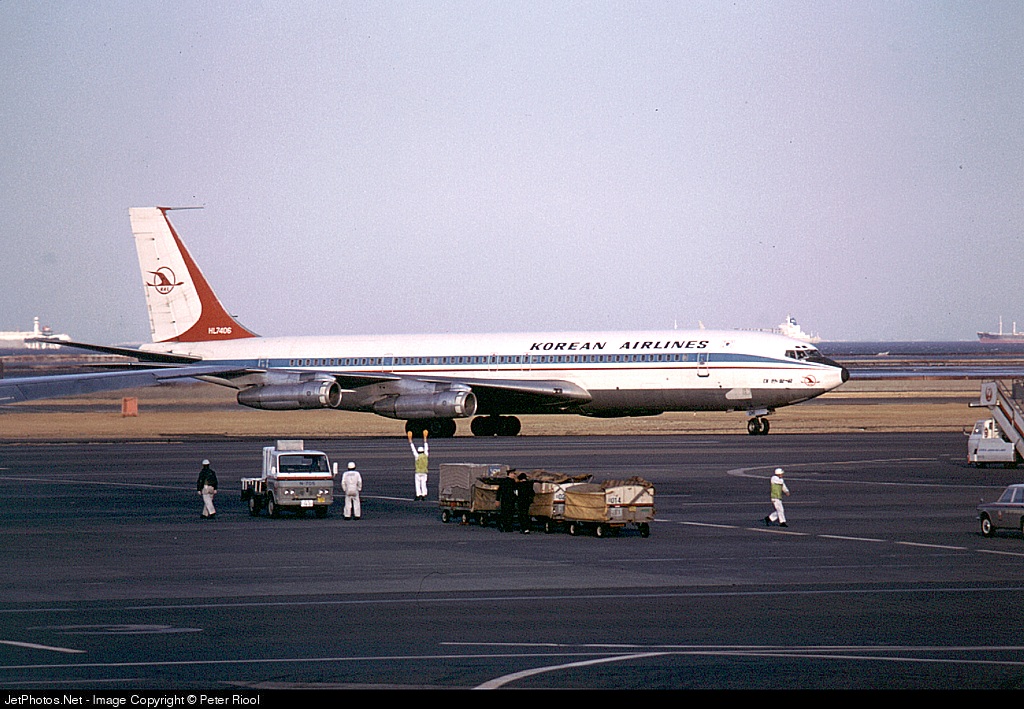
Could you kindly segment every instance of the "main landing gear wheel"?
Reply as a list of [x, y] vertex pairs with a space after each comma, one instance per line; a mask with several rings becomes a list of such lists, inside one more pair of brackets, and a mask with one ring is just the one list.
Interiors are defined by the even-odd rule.
[[479, 416], [473, 419], [471, 423], [471, 432], [476, 436], [515, 436], [519, 434], [521, 430], [521, 422], [517, 417], [511, 416], [493, 416]]
[[454, 419], [428, 419], [424, 420], [410, 420], [406, 422], [405, 428], [406, 432], [412, 432], [415, 438], [421, 436], [424, 430], [428, 431], [430, 437], [439, 438], [449, 438], [455, 436], [457, 427]]
[[770, 424], [768, 418], [759, 417], [749, 418], [747, 425], [749, 435], [768, 435], [770, 428]]

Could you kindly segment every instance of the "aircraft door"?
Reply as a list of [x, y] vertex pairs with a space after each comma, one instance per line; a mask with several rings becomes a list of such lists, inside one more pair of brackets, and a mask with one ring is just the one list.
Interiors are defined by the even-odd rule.
[[697, 373], [699, 377], [708, 377], [710, 374], [708, 362], [709, 362], [709, 354], [705, 352], [702, 352], [697, 354]]

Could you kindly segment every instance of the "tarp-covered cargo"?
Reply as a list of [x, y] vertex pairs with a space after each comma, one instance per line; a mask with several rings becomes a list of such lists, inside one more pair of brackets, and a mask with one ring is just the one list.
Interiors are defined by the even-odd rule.
[[508, 466], [501, 464], [453, 463], [444, 463], [440, 465], [439, 482], [439, 500], [443, 502], [456, 503], [461, 503], [468, 507], [472, 505], [473, 499], [472, 489], [475, 483], [481, 478], [486, 478], [494, 476], [504, 476], [507, 472]]
[[[565, 491], [570, 487], [588, 482], [593, 477], [589, 474], [579, 475], [570, 475], [538, 469], [530, 471], [515, 470], [516, 476], [524, 473], [533, 484], [534, 490], [534, 497], [531, 503], [529, 512], [531, 517], [555, 519], [559, 519], [563, 516], [564, 507]], [[494, 486], [496, 504], [496, 490], [502, 476], [481, 479], [477, 484], [482, 485]], [[474, 506], [477, 497], [474, 493]]]
[[611, 480], [596, 484], [579, 484], [566, 489], [564, 517], [568, 519], [589, 522], [623, 523], [628, 522], [650, 522], [654, 516], [654, 485], [638, 477], [633, 477], [625, 480]]

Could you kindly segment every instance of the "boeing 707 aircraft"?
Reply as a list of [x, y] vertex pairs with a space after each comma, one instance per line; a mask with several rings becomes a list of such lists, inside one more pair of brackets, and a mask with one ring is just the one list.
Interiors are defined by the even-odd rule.
[[670, 411], [744, 411], [749, 434], [762, 435], [769, 431], [768, 415], [779, 407], [806, 401], [837, 387], [849, 378], [848, 371], [805, 342], [765, 332], [727, 331], [562, 332], [504, 334], [260, 337], [238, 323], [225, 309], [167, 218], [170, 207], [129, 209], [148, 307], [153, 342], [136, 349], [64, 342], [60, 344], [135, 357], [140, 363], [130, 370], [0, 380], [0, 403], [156, 384], [174, 379], [193, 378], [237, 389], [238, 404], [267, 410], [328, 409], [368, 412], [406, 422], [406, 430], [443, 437], [455, 435], [457, 418], [470, 418], [473, 435], [518, 435], [521, 414], [575, 414], [597, 417], [648, 416]]

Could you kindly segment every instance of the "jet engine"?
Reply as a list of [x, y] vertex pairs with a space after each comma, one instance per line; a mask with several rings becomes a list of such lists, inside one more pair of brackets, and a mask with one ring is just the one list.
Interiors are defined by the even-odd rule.
[[333, 380], [313, 380], [289, 384], [278, 384], [254, 386], [239, 392], [236, 398], [239, 404], [253, 408], [267, 410], [287, 410], [336, 408], [341, 405], [342, 395], [340, 386]]
[[428, 394], [410, 394], [386, 397], [374, 403], [372, 408], [375, 413], [389, 418], [404, 419], [460, 418], [474, 416], [477, 406], [477, 400], [472, 391], [454, 390]]

